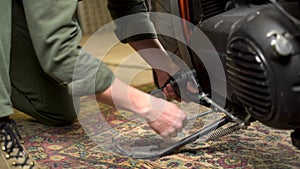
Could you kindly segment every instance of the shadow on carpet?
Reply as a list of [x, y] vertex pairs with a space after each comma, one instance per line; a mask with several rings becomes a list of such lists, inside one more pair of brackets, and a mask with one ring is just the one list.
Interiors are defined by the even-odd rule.
[[[42, 165], [52, 168], [110, 168], [115, 169], [138, 168], [142, 169], [163, 168], [187, 168], [191, 169], [202, 168], [243, 168], [247, 169], [256, 168], [260, 169], [267, 168], [300, 168], [300, 151], [291, 145], [290, 136], [290, 131], [276, 130], [255, 122], [246, 130], [241, 130], [228, 135], [211, 142], [201, 142], [194, 146], [184, 146], [181, 150], [176, 153], [153, 160], [140, 160], [118, 155], [109, 151], [110, 146], [106, 147], [98, 143], [104, 143], [112, 137], [115, 132], [121, 133], [125, 133], [132, 138], [141, 133], [145, 124], [129, 118], [123, 115], [131, 112], [126, 112], [118, 111], [111, 107], [101, 104], [95, 105], [93, 98], [86, 97], [82, 103], [81, 108], [82, 118], [71, 126], [61, 127], [51, 127], [40, 124], [30, 117], [17, 111], [12, 117], [17, 123], [24, 141], [24, 145], [33, 158]], [[99, 118], [99, 114], [95, 115], [94, 110], [99, 106], [101, 113], [101, 118], [105, 119], [108, 125], [102, 125], [95, 119]], [[148, 91], [154, 86], [145, 86], [140, 89]], [[82, 126], [85, 121], [89, 121], [89, 126]], [[201, 106], [201, 110], [208, 109]], [[96, 136], [91, 138], [91, 135]]]

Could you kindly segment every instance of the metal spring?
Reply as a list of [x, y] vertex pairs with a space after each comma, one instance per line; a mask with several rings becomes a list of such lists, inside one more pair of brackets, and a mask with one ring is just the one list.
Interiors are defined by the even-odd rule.
[[222, 137], [226, 135], [230, 134], [240, 129], [240, 128], [239, 124], [237, 124], [232, 126], [231, 126], [227, 128], [218, 130], [219, 131], [215, 131], [214, 133], [208, 135], [208, 137], [207, 141], [211, 141], [216, 139], [220, 137]]

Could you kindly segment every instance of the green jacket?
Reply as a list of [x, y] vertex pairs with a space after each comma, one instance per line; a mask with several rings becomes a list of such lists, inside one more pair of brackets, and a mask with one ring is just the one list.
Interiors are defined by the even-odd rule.
[[[111, 70], [99, 60], [93, 57], [79, 47], [82, 35], [80, 27], [75, 15], [78, 0], [24, 0], [23, 4], [26, 16], [27, 23], [33, 45], [42, 69], [53, 78], [63, 85], [68, 87], [70, 94], [81, 96], [103, 91], [111, 85], [114, 76]], [[116, 22], [117, 27], [115, 31], [122, 42], [128, 42], [132, 40], [137, 40], [147, 38], [156, 38], [154, 28], [148, 17], [146, 5], [143, 0], [108, 0], [108, 6], [114, 19], [124, 16], [137, 13], [142, 13], [135, 19], [129, 20], [125, 22]], [[0, 67], [0, 117], [12, 114], [12, 104], [10, 100], [11, 87], [10, 89], [9, 67], [11, 30], [11, 11], [12, 7], [11, 0], [4, 0], [0, 7], [0, 19], [1, 23], [0, 32], [0, 62], [3, 64]], [[147, 32], [134, 35], [137, 29], [141, 32]], [[76, 71], [74, 77], [74, 69], [76, 65]]]
[[[80, 96], [97, 92], [101, 92], [108, 88], [112, 82], [113, 74], [105, 64], [89, 55], [78, 47], [81, 39], [81, 31], [78, 23], [74, 15], [77, 5], [77, 0], [65, 0], [57, 1], [49, 0], [45, 1], [27, 0], [23, 2], [28, 20], [27, 19], [29, 30], [33, 32], [32, 38], [37, 55], [39, 58], [42, 68], [50, 75], [62, 84], [67, 84], [72, 94]], [[141, 13], [137, 18], [126, 22], [116, 22], [117, 28], [115, 32], [122, 42], [127, 42], [132, 40], [136, 40], [148, 38], [155, 38], [155, 31], [147, 13], [147, 8], [143, 0], [108, 0], [108, 7], [111, 13], [111, 16], [115, 19], [132, 14]], [[149, 33], [130, 36], [136, 33], [137, 29]], [[78, 58], [81, 60], [76, 66], [75, 76], [73, 76], [74, 67]], [[87, 84], [95, 82], [95, 86]], [[77, 75], [79, 71], [81, 75]]]

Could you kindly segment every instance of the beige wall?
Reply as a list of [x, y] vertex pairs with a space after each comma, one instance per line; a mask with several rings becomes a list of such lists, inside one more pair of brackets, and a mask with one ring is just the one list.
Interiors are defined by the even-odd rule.
[[82, 28], [84, 34], [92, 34], [107, 23], [108, 23], [112, 20], [109, 14], [109, 12], [107, 8], [107, 0], [83, 0], [78, 3], [78, 18]]

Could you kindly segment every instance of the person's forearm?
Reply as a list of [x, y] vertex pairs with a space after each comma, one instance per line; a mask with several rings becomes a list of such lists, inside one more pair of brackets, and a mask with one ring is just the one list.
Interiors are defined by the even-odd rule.
[[180, 132], [187, 123], [187, 118], [185, 113], [179, 109], [179, 107], [172, 103], [166, 101], [162, 99], [154, 97], [130, 86], [117, 79], [115, 79], [111, 86], [103, 92], [99, 93], [96, 93], [96, 100], [114, 106], [117, 108], [131, 111], [141, 116], [146, 119], [150, 127], [161, 136], [168, 141], [172, 137], [176, 137], [178, 132]]
[[173, 62], [173, 61], [161, 44], [158, 39], [143, 39], [145, 40], [134, 41], [129, 43], [144, 59], [152, 68], [156, 70], [160, 70], [166, 72], [171, 75], [175, 74], [176, 72], [180, 70], [180, 67]]
[[[157, 110], [154, 114], [152, 105], [153, 99], [153, 97], [149, 95], [148, 94], [134, 88], [119, 80], [120, 79], [115, 79], [111, 86], [103, 92], [101, 93], [97, 93], [96, 96], [97, 101], [102, 102], [109, 105], [114, 106], [118, 109], [126, 110], [134, 112], [142, 117], [147, 119], [148, 121], [152, 121], [158, 117], [152, 117], [160, 114], [162, 110]], [[151, 118], [149, 112], [150, 112], [151, 111]], [[158, 101], [153, 101], [156, 102]]]

